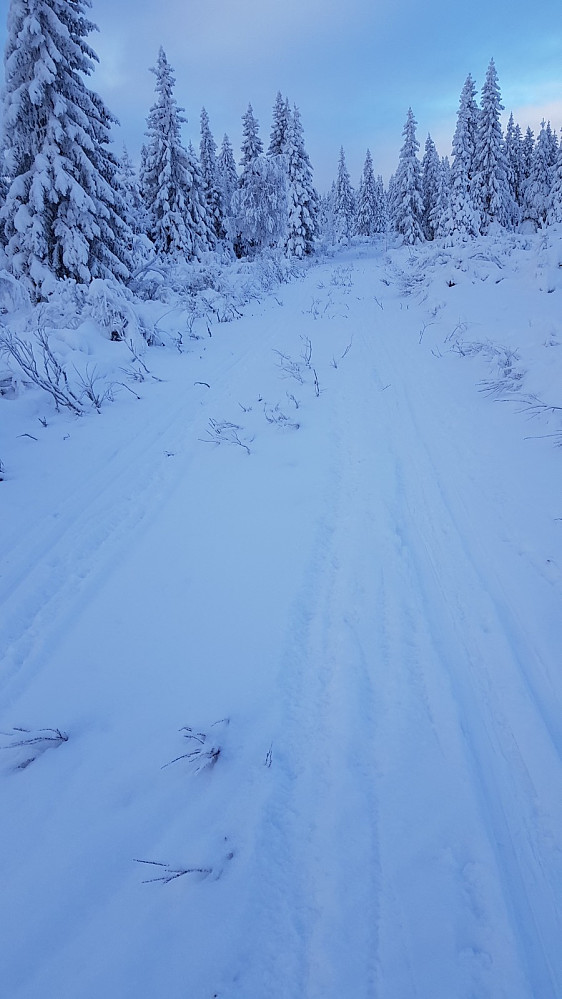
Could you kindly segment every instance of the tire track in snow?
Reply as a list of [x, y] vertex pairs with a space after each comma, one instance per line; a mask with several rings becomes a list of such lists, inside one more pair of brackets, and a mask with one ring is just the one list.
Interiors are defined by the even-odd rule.
[[[191, 391], [178, 395], [181, 401], [165, 407], [152, 395], [140, 406], [131, 430], [126, 426], [118, 427], [119, 443], [107, 448], [107, 453], [97, 455], [95, 463], [85, 480], [76, 481], [70, 494], [59, 494], [55, 510], [33, 525], [26, 525], [25, 535], [5, 540], [0, 578], [0, 604], [3, 609], [3, 625], [0, 631], [2, 666], [0, 687], [8, 698], [15, 697], [29, 682], [31, 670], [39, 669], [51, 641], [61, 632], [97, 581], [109, 572], [120, 552], [129, 545], [142, 522], [158, 516], [167, 496], [187, 473], [195, 451], [199, 446], [197, 429], [203, 413], [211, 414], [215, 395], [222, 399], [233, 370], [244, 364], [255, 351], [255, 343], [251, 339], [231, 357], [203, 360], [207, 375], [209, 365], [212, 371], [212, 391], [203, 399], [203, 411], [198, 397]], [[20, 671], [27, 665], [24, 676]]]
[[[464, 741], [464, 769], [468, 768], [472, 795], [477, 795], [482, 825], [493, 854], [499, 890], [503, 894], [505, 913], [514, 938], [513, 953], [520, 956], [521, 966], [510, 969], [513, 980], [509, 995], [556, 997], [562, 990], [562, 970], [558, 954], [562, 928], [560, 908], [560, 862], [555, 845], [562, 814], [552, 799], [552, 787], [561, 782], [560, 758], [549, 736], [549, 714], [543, 712], [523, 678], [516, 629], [505, 628], [505, 615], [494, 592], [493, 575], [485, 565], [476, 565], [441, 490], [440, 477], [445, 470], [434, 466], [423, 440], [423, 412], [411, 409], [407, 387], [398, 392], [394, 417], [388, 421], [387, 431], [400, 426], [400, 436], [394, 433], [393, 448], [402, 455], [396, 513], [399, 535], [411, 576], [410, 588], [428, 629], [429, 646], [453, 697], [458, 725]], [[482, 951], [470, 946], [462, 952], [472, 966], [482, 964]], [[490, 995], [503, 994], [501, 981], [487, 974]], [[389, 349], [385, 350], [387, 364], [394, 363]], [[468, 893], [474, 890], [469, 878], [464, 881]], [[498, 960], [493, 951], [483, 962]], [[406, 457], [404, 441], [412, 441]], [[489, 941], [495, 941], [488, 925]]]
[[[424, 523], [418, 507], [418, 537], [407, 536], [427, 620], [455, 696], [474, 787], [479, 795], [483, 820], [494, 850], [499, 878], [517, 945], [529, 982], [529, 994], [555, 998], [562, 990], [562, 971], [559, 962], [551, 962], [562, 936], [562, 923], [559, 902], [561, 864], [552, 848], [561, 809], [541, 817], [541, 801], [549, 802], [548, 789], [561, 783], [559, 758], [553, 754], [546, 723], [525, 689], [519, 690], [518, 655], [486, 588], [481, 590], [482, 579], [464, 553], [462, 538], [449, 534], [447, 555], [440, 553], [434, 528]], [[431, 503], [433, 515], [447, 517], [446, 507], [440, 510], [437, 492]], [[459, 565], [464, 577], [463, 592], [455, 591]], [[506, 697], [500, 689], [508, 676], [512, 689]], [[454, 578], [447, 570], [451, 554], [456, 564]], [[551, 854], [547, 871], [541, 859]], [[504, 677], [499, 677], [502, 662]], [[557, 872], [555, 883], [550, 879]]]
[[375, 707], [371, 680], [357, 632], [357, 617], [366, 598], [364, 577], [355, 577], [364, 544], [363, 527], [370, 494], [362, 479], [362, 457], [346, 452], [350, 434], [346, 431], [334, 450], [334, 469], [309, 566], [289, 624], [286, 647], [280, 659], [278, 719], [270, 773], [271, 788], [264, 804], [254, 843], [255, 859], [250, 892], [253, 913], [247, 913], [243, 923], [251, 919], [259, 928], [243, 958], [235, 995], [246, 996], [268, 995], [272, 999], [333, 999], [352, 994], [362, 999], [375, 996], [378, 921], [376, 884], [378, 879], [377, 809], [372, 769]]

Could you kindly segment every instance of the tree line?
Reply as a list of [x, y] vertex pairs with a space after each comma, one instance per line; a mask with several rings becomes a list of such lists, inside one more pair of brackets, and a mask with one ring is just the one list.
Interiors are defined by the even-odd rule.
[[251, 104], [244, 113], [241, 158], [238, 166], [227, 134], [217, 148], [206, 109], [201, 110], [199, 150], [182, 142], [185, 113], [176, 101], [174, 73], [161, 47], [155, 67], [155, 99], [148, 113], [146, 135], [137, 174], [126, 149], [119, 158], [112, 150], [111, 132], [116, 120], [100, 97], [86, 85], [98, 58], [86, 39], [96, 26], [86, 17], [91, 0], [10, 0], [2, 108], [0, 176], [0, 240], [6, 268], [27, 285], [34, 300], [45, 298], [54, 280], [69, 279], [82, 284], [97, 278], [111, 278], [126, 284], [147, 254], [168, 261], [200, 261], [210, 252], [248, 258], [273, 247], [299, 259], [310, 254], [321, 235], [333, 242], [394, 230], [407, 244], [440, 237], [466, 238], [487, 232], [492, 223], [512, 229], [526, 219], [537, 227], [562, 220], [562, 148], [549, 123], [543, 123], [536, 141], [529, 128], [524, 137], [511, 117], [504, 137], [500, 124], [501, 100], [495, 64], [490, 62], [479, 105], [471, 75], [462, 90], [451, 158], [440, 158], [429, 135], [421, 162], [414, 115], [409, 109], [397, 169], [386, 188], [381, 177], [375, 177], [369, 150], [357, 192], [352, 188], [342, 148], [336, 178], [329, 193], [321, 198], [315, 189], [299, 109], [278, 93], [274, 104], [269, 146], [266, 153]]

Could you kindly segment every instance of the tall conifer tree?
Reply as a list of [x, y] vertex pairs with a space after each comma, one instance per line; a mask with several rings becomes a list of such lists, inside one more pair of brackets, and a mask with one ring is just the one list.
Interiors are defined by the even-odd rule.
[[227, 219], [231, 214], [232, 197], [238, 186], [238, 176], [232, 147], [228, 135], [224, 134], [217, 160], [217, 180], [221, 193], [225, 216]]
[[189, 260], [199, 257], [214, 244], [203, 188], [203, 183], [195, 157], [181, 143], [181, 124], [186, 120], [174, 97], [175, 77], [161, 46], [156, 67], [152, 70], [156, 77], [156, 99], [147, 119], [147, 143], [142, 174], [142, 188], [149, 215], [150, 235], [159, 254]]
[[285, 235], [287, 216], [286, 170], [281, 157], [264, 155], [262, 142], [259, 136], [259, 126], [250, 104], [243, 117], [242, 168], [238, 188], [232, 197], [233, 229], [233, 242], [237, 256], [251, 256], [261, 250], [274, 247], [283, 241]]
[[241, 186], [244, 186], [244, 173], [250, 165], [263, 151], [263, 144], [259, 134], [259, 124], [254, 114], [251, 104], [249, 104], [247, 110], [243, 116], [242, 120], [243, 126], [243, 137], [241, 150], [242, 154], [240, 165], [242, 169], [242, 175], [240, 179]]
[[531, 220], [539, 227], [546, 223], [550, 200], [556, 161], [555, 142], [550, 124], [543, 120], [539, 134], [533, 150], [530, 173], [526, 183], [522, 214], [524, 219]]
[[356, 202], [354, 231], [358, 236], [374, 236], [377, 231], [377, 207], [378, 195], [377, 186], [374, 175], [371, 153], [369, 148], [366, 153], [366, 157], [358, 191]]
[[125, 219], [131, 231], [134, 235], [146, 234], [148, 230], [148, 218], [144, 201], [141, 194], [139, 183], [128, 151], [124, 145], [117, 175], [117, 183], [125, 208]]
[[298, 108], [295, 105], [291, 116], [283, 155], [286, 160], [287, 202], [287, 229], [285, 241], [286, 252], [291, 256], [302, 257], [312, 252], [314, 240], [318, 230], [318, 196], [312, 181], [312, 169], [308, 155], [305, 150], [303, 129]]
[[547, 224], [562, 223], [562, 141], [558, 148], [556, 163], [554, 164], [552, 186], [548, 201], [547, 212]]
[[504, 149], [505, 149], [506, 172], [513, 210], [511, 220], [514, 225], [520, 220], [520, 208], [522, 203], [523, 187], [522, 140], [520, 127], [514, 123], [513, 115], [511, 112], [506, 130]]
[[452, 144], [453, 163], [451, 167], [450, 186], [450, 206], [447, 215], [448, 235], [464, 237], [477, 235], [479, 231], [479, 213], [476, 206], [475, 183], [474, 178], [475, 170], [476, 136], [478, 120], [478, 109], [475, 97], [476, 89], [471, 75], [469, 73], [461, 93], [456, 126]]
[[480, 215], [480, 230], [485, 233], [490, 223], [495, 222], [504, 225], [508, 224], [511, 214], [511, 202], [508, 184], [504, 148], [500, 120], [500, 114], [503, 109], [496, 69], [493, 58], [489, 64], [481, 95], [481, 107], [476, 138], [475, 163], [475, 192]]
[[400, 152], [398, 167], [394, 179], [393, 188], [392, 223], [395, 230], [402, 235], [405, 244], [412, 244], [423, 241], [423, 206], [421, 186], [421, 169], [417, 154], [419, 143], [416, 137], [416, 120], [410, 107], [403, 131], [404, 142]]
[[281, 92], [278, 90], [273, 110], [273, 122], [270, 137], [270, 144], [268, 150], [268, 155], [281, 155], [286, 153], [289, 139], [289, 132], [291, 121], [291, 113], [288, 100], [283, 98]]
[[130, 241], [116, 179], [118, 161], [110, 150], [110, 129], [115, 120], [99, 96], [87, 88], [83, 79], [92, 73], [97, 56], [85, 39], [96, 27], [86, 16], [91, 0], [11, 0], [8, 18], [8, 38], [5, 56], [5, 84], [3, 94], [4, 168], [9, 184], [1, 214], [8, 259], [13, 274], [27, 280], [33, 296], [39, 299], [52, 276], [86, 283], [95, 277], [128, 278], [130, 263], [127, 249]]
[[352, 234], [353, 230], [355, 203], [354, 194], [346, 164], [344, 150], [341, 146], [338, 167], [338, 172], [334, 187], [332, 208], [333, 218], [333, 235], [336, 242], [346, 241]]
[[204, 107], [201, 112], [200, 123], [200, 155], [199, 159], [205, 195], [211, 223], [216, 239], [221, 240], [225, 238], [226, 234], [224, 215], [224, 208], [217, 170], [217, 153], [216, 144], [210, 129], [209, 117]]
[[429, 240], [433, 240], [435, 236], [434, 219], [434, 213], [437, 206], [439, 194], [441, 171], [441, 166], [434, 142], [428, 133], [425, 145], [424, 156], [422, 162], [422, 176], [421, 180], [423, 209], [422, 223], [425, 237]]

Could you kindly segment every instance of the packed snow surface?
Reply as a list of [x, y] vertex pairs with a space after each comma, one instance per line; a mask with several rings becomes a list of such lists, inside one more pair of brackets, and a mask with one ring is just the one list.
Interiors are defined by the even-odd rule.
[[9, 999], [551, 999], [562, 996], [562, 453], [559, 449], [562, 357], [560, 262], [536, 240], [497, 244], [490, 238], [457, 250], [392, 250], [360, 243], [309, 269], [180, 352], [153, 347], [144, 359], [153, 376], [97, 413], [77, 418], [34, 389], [2, 400], [1, 637], [0, 740], [1, 995]]

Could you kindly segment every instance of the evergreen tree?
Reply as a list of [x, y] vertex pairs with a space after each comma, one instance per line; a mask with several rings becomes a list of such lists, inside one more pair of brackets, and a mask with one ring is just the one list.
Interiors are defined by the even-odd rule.
[[528, 125], [522, 145], [522, 159], [523, 181], [523, 188], [530, 175], [532, 164], [535, 141], [534, 138], [534, 133]]
[[324, 195], [319, 195], [319, 207], [318, 222], [321, 236], [329, 246], [335, 242], [334, 227], [334, 214], [333, 210], [335, 197], [335, 181], [333, 181], [329, 191]]
[[511, 214], [511, 208], [500, 119], [500, 113], [503, 108], [495, 65], [492, 58], [488, 68], [481, 95], [481, 105], [476, 140], [475, 165], [475, 187], [480, 215], [480, 231], [485, 233], [490, 223], [495, 222], [504, 225], [508, 224]]
[[507, 179], [513, 207], [512, 223], [516, 225], [520, 217], [520, 209], [523, 197], [523, 172], [522, 149], [522, 139], [520, 126], [514, 124], [513, 115], [511, 112], [506, 131], [504, 148], [505, 154]]
[[562, 141], [558, 147], [557, 158], [553, 170], [553, 176], [551, 192], [548, 200], [547, 215], [547, 224], [562, 223]]
[[543, 120], [541, 124], [541, 129], [533, 151], [530, 173], [525, 186], [525, 192], [522, 213], [523, 219], [532, 221], [539, 227], [546, 223], [556, 162], [555, 141], [549, 121], [547, 125]]
[[404, 142], [400, 152], [399, 161], [393, 184], [392, 224], [394, 229], [402, 235], [405, 244], [413, 244], [424, 239], [422, 223], [423, 215], [423, 205], [421, 187], [421, 170], [417, 154], [419, 143], [416, 137], [416, 121], [411, 108], [409, 108], [403, 131]]
[[134, 168], [127, 149], [123, 145], [123, 152], [120, 160], [117, 181], [118, 186], [125, 209], [125, 220], [133, 235], [147, 234], [148, 229], [148, 217]]
[[231, 213], [232, 196], [238, 187], [238, 176], [231, 143], [226, 133], [223, 138], [220, 151], [217, 160], [217, 181], [221, 194], [225, 217], [228, 218]]
[[279, 157], [270, 157], [260, 154], [249, 162], [240, 179], [240, 184], [232, 199], [233, 220], [232, 225], [234, 248], [237, 256], [253, 256], [260, 251], [280, 245], [284, 241], [287, 221], [287, 203], [286, 172], [279, 162]]
[[285, 166], [279, 162], [280, 157], [271, 157], [263, 155], [263, 145], [259, 136], [259, 126], [250, 104], [243, 118], [242, 167], [238, 188], [232, 199], [234, 249], [238, 256], [252, 256], [261, 250], [274, 247], [284, 239], [287, 216], [287, 199]]
[[298, 109], [295, 104], [290, 120], [283, 156], [286, 161], [287, 201], [287, 227], [285, 245], [287, 254], [301, 258], [312, 252], [314, 240], [318, 231], [318, 196], [312, 181], [312, 168], [304, 144], [303, 130]]
[[0, 155], [0, 246], [4, 246], [6, 241], [4, 231], [4, 227], [2, 215], [2, 210], [5, 204], [8, 190], [8, 180], [1, 171], [2, 158]]
[[374, 232], [379, 235], [387, 231], [388, 225], [388, 200], [384, 188], [384, 184], [382, 176], [378, 175], [375, 183], [376, 199], [375, 205]]
[[433, 141], [429, 133], [425, 145], [424, 156], [422, 162], [422, 175], [421, 184], [423, 207], [422, 225], [426, 239], [433, 240], [435, 236], [434, 221], [434, 215], [437, 205], [439, 194], [441, 174], [441, 164]]
[[111, 125], [116, 121], [98, 95], [86, 87], [84, 77], [90, 75], [98, 58], [85, 39], [97, 27], [85, 16], [90, 0], [11, 0], [5, 61], [5, 84], [3, 93], [4, 151], [3, 171], [10, 182], [1, 214], [9, 266], [14, 274], [27, 280], [33, 296], [39, 299], [52, 276], [86, 283], [95, 277], [127, 279], [130, 263], [127, 249], [130, 239], [116, 187], [117, 161], [109, 149]]
[[446, 216], [448, 220], [448, 235], [458, 235], [463, 238], [477, 235], [479, 231], [479, 215], [475, 202], [474, 178], [475, 168], [476, 136], [478, 121], [478, 108], [475, 97], [476, 89], [471, 75], [469, 73], [461, 93], [457, 121], [452, 143], [453, 162], [451, 167], [450, 186], [450, 207], [448, 212], [442, 216], [442, 226]]
[[224, 217], [225, 213], [221, 190], [218, 178], [216, 144], [210, 129], [209, 118], [204, 107], [201, 112], [200, 125], [201, 129], [200, 148], [200, 164], [205, 196], [209, 215], [215, 238], [222, 241], [226, 235]]
[[371, 153], [367, 150], [362, 176], [360, 182], [355, 209], [354, 233], [361, 236], [373, 236], [377, 231], [377, 214], [378, 192], [374, 174]]
[[182, 145], [180, 131], [182, 123], [186, 120], [174, 97], [175, 78], [162, 46], [159, 51], [157, 66], [152, 70], [156, 77], [156, 99], [147, 119], [147, 143], [142, 172], [142, 188], [149, 215], [149, 231], [157, 253], [190, 260], [196, 258], [213, 245], [213, 237], [209, 223], [201, 176], [194, 157]]
[[343, 147], [341, 147], [333, 199], [333, 224], [334, 242], [340, 242], [348, 240], [353, 231], [354, 211], [355, 199], [346, 165]]
[[259, 135], [259, 124], [254, 115], [251, 104], [249, 104], [247, 110], [242, 119], [243, 125], [242, 157], [240, 163], [242, 170], [242, 174], [240, 182], [243, 187], [244, 181], [244, 174], [254, 159], [263, 153], [263, 144]]
[[141, 147], [139, 171], [139, 190], [146, 210], [149, 194], [147, 185], [148, 177], [147, 179], [149, 153], [147, 144], [143, 143]]
[[546, 125], [546, 136], [548, 152], [548, 160], [550, 168], [553, 169], [557, 161], [558, 147], [558, 141], [556, 131], [553, 131], [551, 127], [550, 121], [548, 121]]
[[208, 207], [206, 196], [205, 184], [197, 154], [191, 142], [189, 142], [187, 150], [187, 159], [190, 181], [187, 192], [186, 202], [188, 227], [192, 237], [193, 255], [200, 259], [201, 254], [216, 247], [216, 239], [213, 222]]
[[288, 100], [283, 98], [280, 91], [278, 91], [273, 110], [273, 121], [268, 152], [270, 156], [286, 154], [289, 138], [289, 131], [291, 123], [291, 114]]
[[444, 156], [440, 161], [439, 166], [437, 195], [435, 203], [430, 215], [430, 222], [433, 232], [433, 238], [444, 237], [451, 235], [451, 169], [449, 163], [448, 157]]

